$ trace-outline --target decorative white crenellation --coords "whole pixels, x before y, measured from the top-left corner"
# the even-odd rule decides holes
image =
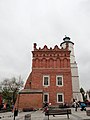
[[[70,38],[65,36],[64,40],[63,38],[64,42],[63,42],[59,45],[64,48],[66,48],[66,44],[68,43],[68,47],[71,52],[70,55],[71,71],[72,75],[72,86],[73,94],[73,98],[79,100],[77,101],[82,101],[81,92],[80,94],[79,80],[78,69],[77,64],[75,60],[74,49],[74,43],[70,41]]]

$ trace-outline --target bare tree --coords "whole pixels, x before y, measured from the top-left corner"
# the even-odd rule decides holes
[[[0,86],[2,93],[2,95],[4,100],[9,102],[10,104],[11,102],[15,103],[17,95],[17,94],[19,91],[19,90],[23,88],[23,85],[24,83],[20,76],[19,77],[18,79],[14,77],[10,79],[4,79],[1,83],[1,88]]]

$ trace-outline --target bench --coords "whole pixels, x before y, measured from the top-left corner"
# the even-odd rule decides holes
[[[54,115],[52,116],[59,115],[65,115],[66,113],[68,120],[69,118],[69,114],[71,114],[71,109],[67,109],[69,108],[65,109],[49,109],[45,112],[45,116],[48,116],[48,120],[49,120],[49,115]]]

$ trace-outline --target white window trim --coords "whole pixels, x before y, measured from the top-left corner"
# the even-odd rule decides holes
[[[50,86],[50,76],[48,75],[43,75],[43,86],[47,86],[46,87]],[[48,77],[48,85],[44,85],[44,77]]]
[[[44,99],[44,95],[48,95],[48,100],[47,101],[49,104],[49,93],[44,93],[43,96],[43,104],[45,102]]]
[[[57,93],[57,103],[64,103],[64,94],[62,93]],[[62,95],[62,102],[59,102],[58,99],[58,95]]]
[[[62,87],[63,85],[63,75],[57,75],[56,78],[56,86]],[[57,77],[62,77],[62,85],[58,85],[58,81]]]

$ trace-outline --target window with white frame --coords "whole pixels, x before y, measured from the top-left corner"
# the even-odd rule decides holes
[[[49,86],[50,84],[50,79],[49,75],[44,75],[43,78],[43,86]]]
[[[57,93],[57,103],[63,103],[64,101],[64,97],[63,93]]]
[[[56,86],[63,86],[63,76],[61,75],[57,75],[56,78]]]
[[[46,103],[44,102],[49,103],[49,93],[44,93],[43,96],[43,102]]]

